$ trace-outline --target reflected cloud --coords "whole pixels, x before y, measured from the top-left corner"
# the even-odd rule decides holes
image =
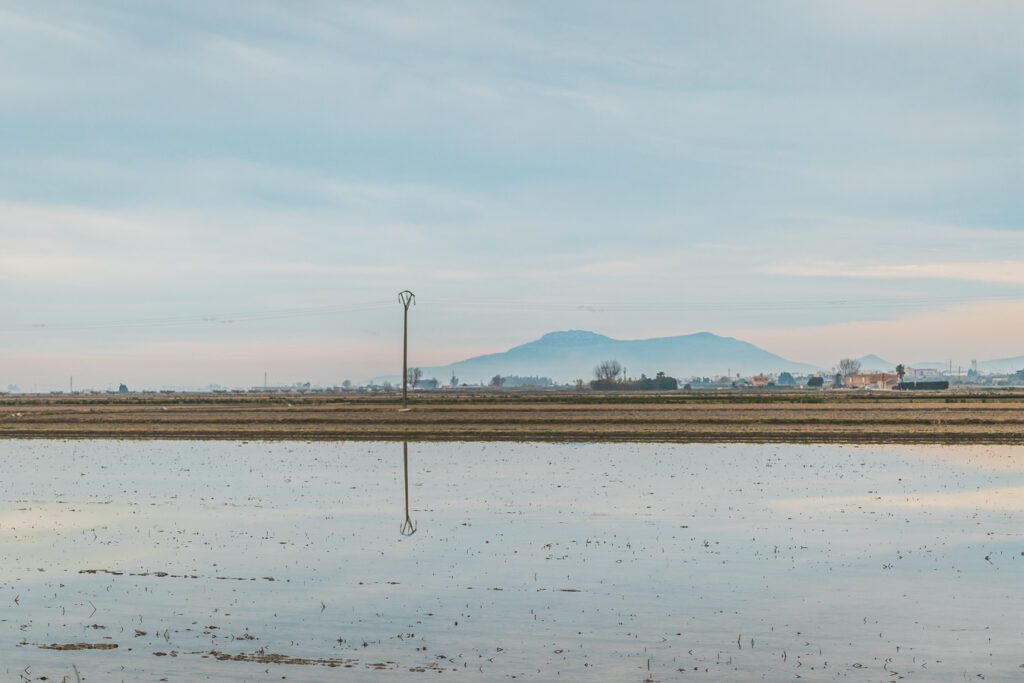
[[[983,489],[945,494],[930,494],[918,495],[890,494],[859,496],[845,496],[781,499],[772,504],[775,508],[795,511],[828,510],[840,508],[887,508],[940,509],[952,510],[959,509],[978,509],[994,511],[1024,511],[1024,486]]]
[[[954,468],[968,468],[986,471],[1024,471],[1024,449],[1016,446],[979,446],[959,445],[954,449],[944,446],[918,445],[893,445],[888,447],[893,451],[930,460],[939,460]]]

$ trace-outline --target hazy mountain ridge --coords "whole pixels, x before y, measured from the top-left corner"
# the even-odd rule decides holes
[[[617,360],[624,366],[629,376],[638,377],[643,373],[651,376],[660,371],[678,377],[723,375],[728,372],[745,375],[786,371],[804,373],[816,371],[816,366],[788,360],[747,342],[706,332],[676,336],[635,340],[621,340],[584,330],[570,330],[549,333],[536,340],[512,348],[506,351],[474,357],[443,366],[423,368],[423,377],[434,377],[445,383],[453,374],[463,382],[472,383],[488,380],[495,375],[544,375],[561,382],[570,382],[578,378],[590,380],[595,365],[604,360]]]
[[[896,365],[874,354],[869,354],[856,359],[861,365],[861,370],[866,371],[876,370],[893,371]]]
[[[991,373],[1012,373],[1024,368],[1024,355],[1020,356],[982,361],[978,362],[978,368],[980,372]]]

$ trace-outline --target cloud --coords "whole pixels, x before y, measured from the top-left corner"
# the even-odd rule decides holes
[[[235,273],[241,273],[259,275],[279,274],[286,275],[326,275],[337,274],[361,276],[396,276],[401,270],[394,266],[366,264],[336,265],[317,263],[305,261],[289,261],[259,260],[255,261],[229,262],[220,265],[227,271]]]
[[[89,32],[82,27],[70,28],[66,22],[48,21],[32,17],[6,9],[0,8],[0,33],[6,33],[9,38],[29,36],[77,42],[85,40]]]
[[[20,253],[9,251],[0,254],[0,270],[6,278],[25,279],[42,279],[50,281],[72,282],[79,281],[91,273],[115,265],[108,261],[68,253],[64,254],[46,253],[42,250],[36,250]],[[109,270],[112,276],[117,270]]]
[[[169,231],[149,219],[142,219],[128,211],[107,211],[78,206],[7,201],[0,200],[0,236],[7,240],[14,240],[23,237],[44,237],[67,239],[82,238],[92,240],[130,240],[135,238],[168,235]]]
[[[759,269],[761,273],[796,277],[830,278],[953,280],[1011,285],[1024,285],[1024,259],[966,262],[878,264],[824,261],[776,264]]]

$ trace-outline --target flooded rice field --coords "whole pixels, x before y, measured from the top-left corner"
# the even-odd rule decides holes
[[[1024,447],[884,447],[764,445],[409,443],[407,489],[401,443],[276,443],[89,441],[0,441],[0,681],[281,681],[452,679],[601,680],[813,680],[892,681],[1024,680]]]

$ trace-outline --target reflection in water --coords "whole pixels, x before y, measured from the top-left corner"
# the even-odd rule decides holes
[[[408,442],[403,442],[404,489],[405,509],[405,519],[400,529],[400,533],[405,536],[410,536],[414,534],[417,529],[410,516],[409,501],[409,484],[408,461]]]
[[[328,683],[350,668],[350,678],[378,683],[420,683],[426,673],[449,673],[447,683],[475,680],[580,681],[700,680],[745,683],[790,680],[851,683],[903,679],[911,683],[1022,681],[1024,629],[1024,446],[914,447],[760,444],[414,443],[421,467],[417,503],[430,522],[422,537],[393,539],[396,471],[389,468],[399,442],[0,441],[0,681],[192,681]],[[398,503],[402,534],[415,530],[408,496]],[[407,455],[399,495],[411,494]]]

